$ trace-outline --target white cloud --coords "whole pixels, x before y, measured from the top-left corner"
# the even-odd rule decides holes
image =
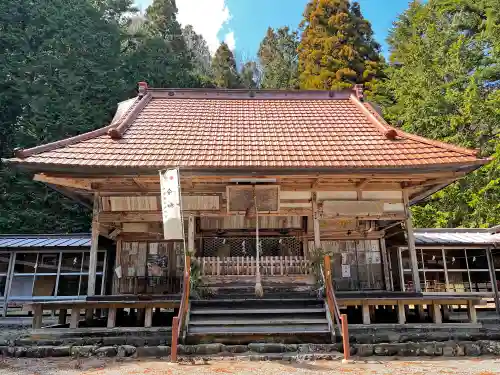
[[[188,25],[192,25],[195,31],[203,36],[207,43],[212,54],[214,53],[220,44],[217,34],[225,23],[229,21],[231,17],[230,12],[224,0],[176,0],[178,11],[177,19],[182,26]],[[235,41],[233,31],[225,35],[225,39],[231,49],[234,49]]]
[[[235,41],[234,31],[231,31],[225,35],[224,41],[228,46],[230,50],[234,51],[236,42]]]

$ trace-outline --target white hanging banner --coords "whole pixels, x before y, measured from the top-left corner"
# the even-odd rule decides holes
[[[164,236],[164,240],[180,240],[184,238],[180,199],[179,173],[178,169],[171,169],[164,171],[160,171],[161,198],[163,222]]]

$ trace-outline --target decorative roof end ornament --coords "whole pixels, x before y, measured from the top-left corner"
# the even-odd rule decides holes
[[[363,101],[364,101],[364,85],[362,84],[356,84],[353,86],[353,90],[355,95],[358,100]]]

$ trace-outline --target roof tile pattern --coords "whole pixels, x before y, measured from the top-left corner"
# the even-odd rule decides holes
[[[387,139],[351,98],[341,99],[234,99],[174,98],[154,97],[132,122],[120,139],[113,139],[107,135],[102,135],[66,146],[32,155],[22,160],[23,163],[51,164],[74,166],[162,168],[173,166],[200,168],[367,168],[440,165],[474,162],[478,160],[474,155],[438,144],[405,137],[404,132],[394,140]]]

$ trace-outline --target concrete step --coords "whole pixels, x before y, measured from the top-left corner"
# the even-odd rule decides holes
[[[326,313],[325,307],[316,307],[304,309],[288,308],[265,308],[255,309],[241,308],[237,307],[232,309],[227,308],[217,309],[216,308],[212,309],[205,308],[201,309],[191,309],[191,315],[229,315],[242,314],[246,315],[253,314],[291,314],[314,313]]]
[[[201,308],[213,308],[215,305],[218,308],[227,308],[234,309],[235,307],[240,308],[254,308],[271,306],[277,308],[295,308],[297,309],[313,307],[320,307],[324,306],[324,301],[310,298],[292,298],[284,299],[286,298],[274,299],[255,299],[256,298],[246,299],[237,298],[233,299],[205,300],[197,300],[191,302],[191,307],[196,309]]]
[[[229,317],[226,319],[221,319],[220,317],[208,318],[208,319],[202,316],[204,319],[190,319],[190,326],[214,326],[219,325],[223,326],[234,325],[280,325],[313,324],[323,324],[326,322],[325,318],[291,318],[287,319],[287,318],[278,317],[263,319],[265,318],[255,319],[249,319],[248,317],[244,316],[239,319],[236,317]]]
[[[188,333],[191,335],[245,335],[264,334],[268,335],[291,334],[317,334],[330,333],[329,328],[327,322],[320,324],[271,325],[254,326],[250,327],[246,326],[222,326],[218,325],[206,326],[190,326]]]

